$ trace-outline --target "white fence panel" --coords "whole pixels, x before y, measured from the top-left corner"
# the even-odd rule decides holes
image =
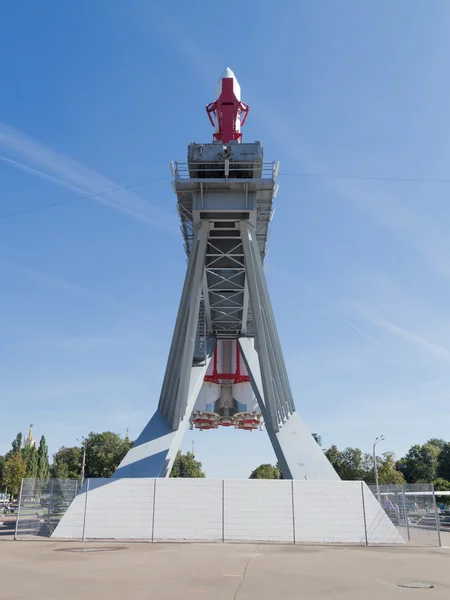
[[[267,480],[224,480],[224,540],[265,541],[294,542],[293,528],[292,495],[291,481]]]
[[[295,542],[353,543],[365,544],[365,533],[361,486],[361,482],[346,481],[330,482],[319,482],[294,480]]]
[[[85,539],[144,539],[151,540],[152,534],[154,479],[131,479],[90,479],[86,507],[86,514],[84,532]]]
[[[81,492],[75,497],[62,518],[58,524],[51,537],[63,539],[82,539],[83,535],[85,514],[86,498],[86,494]]]
[[[154,540],[199,540],[218,541],[222,540],[222,481],[211,479],[171,479],[158,479],[156,483],[154,529]]]
[[[119,479],[89,479],[75,498],[53,533],[53,538],[90,539],[130,539],[154,541],[251,541],[290,543],[390,544],[404,543],[402,537],[366,485],[359,482],[327,482],[275,480],[244,480],[123,478]]]

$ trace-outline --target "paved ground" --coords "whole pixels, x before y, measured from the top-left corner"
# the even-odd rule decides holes
[[[103,598],[110,600],[155,600],[195,598],[217,600],[288,600],[292,599],[323,600],[337,599],[354,600],[423,598],[450,599],[450,549],[335,547],[240,544],[123,544],[125,549],[88,553],[60,551],[70,548],[99,548],[109,544],[25,541],[1,543],[0,578],[0,600],[97,600]],[[410,589],[398,587],[397,582],[408,580],[434,582],[435,589]],[[119,544],[108,546],[120,548]]]

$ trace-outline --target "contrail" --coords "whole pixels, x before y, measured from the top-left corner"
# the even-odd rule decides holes
[[[384,347],[376,340],[363,331],[359,328],[349,321],[345,319],[342,319],[344,322],[358,332],[370,341],[376,345],[382,348]]]

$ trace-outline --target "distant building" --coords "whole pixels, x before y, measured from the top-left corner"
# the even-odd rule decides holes
[[[24,447],[34,447],[36,444],[36,440],[34,436],[33,438],[32,427],[33,429],[33,424],[30,424],[30,427],[28,435],[24,440]]]

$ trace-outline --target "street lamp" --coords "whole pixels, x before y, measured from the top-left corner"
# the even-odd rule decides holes
[[[81,443],[83,450],[82,466],[81,475],[81,486],[83,486],[84,481],[85,469],[86,449],[86,440],[83,436],[80,441],[77,437],[77,441]]]
[[[380,493],[378,479],[378,473],[376,457],[376,445],[380,442],[384,441],[385,440],[384,435],[381,435],[376,438],[373,445],[373,457],[374,471],[376,487],[377,495],[379,503],[381,504]]]

